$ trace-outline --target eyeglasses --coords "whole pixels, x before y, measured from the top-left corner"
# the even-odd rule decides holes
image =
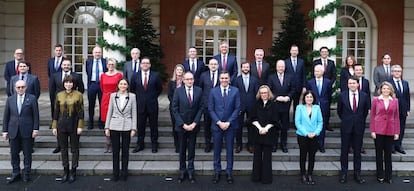
[[[16,86],[16,89],[23,89],[27,86]]]

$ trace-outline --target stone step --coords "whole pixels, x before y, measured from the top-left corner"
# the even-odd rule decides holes
[[[129,157],[130,161],[178,161],[178,153],[175,153],[173,149],[159,149],[158,153],[152,153],[150,149],[146,149],[138,153],[130,153]],[[80,148],[80,161],[112,161],[112,153],[104,153],[104,149],[94,148]],[[54,161],[61,160],[61,153],[52,154],[53,148],[36,148],[33,154],[33,161]],[[288,153],[284,153],[279,150],[278,152],[272,153],[272,161],[299,161],[299,149],[290,149]],[[318,152],[316,155],[316,161],[339,161],[340,149],[326,149],[325,153]],[[407,154],[403,155],[398,153],[392,155],[392,160],[395,162],[414,162],[414,150],[406,150]],[[205,153],[203,149],[196,149],[196,161],[213,161],[213,152]],[[253,155],[245,150],[242,150],[242,152],[234,154],[234,161],[253,161]],[[375,149],[366,149],[366,154],[362,154],[362,161],[375,161]],[[10,152],[9,148],[0,148],[0,160],[10,160]],[[222,160],[225,160],[225,148],[222,151]],[[349,155],[349,160],[352,160],[352,154]]]
[[[143,175],[174,176],[178,175],[178,161],[131,161],[129,164],[129,175]],[[80,161],[77,173],[80,175],[106,175],[110,176],[112,173],[112,161]],[[33,161],[32,166],[32,173],[44,175],[61,175],[63,171],[61,161]],[[272,161],[272,167],[273,175],[299,175],[299,166],[298,162]],[[334,175],[338,175],[340,169],[340,165],[339,161],[329,162],[320,162],[315,162],[314,175],[332,176]],[[414,176],[414,162],[393,162],[393,174],[396,176]],[[240,175],[251,175],[252,161],[235,161],[233,168],[233,174],[237,176]],[[214,173],[212,161],[195,161],[195,171],[196,175],[211,175]],[[363,161],[361,174],[365,176],[375,176],[376,168],[375,162],[367,162]],[[10,161],[0,161],[0,174],[9,175],[11,171]],[[349,173],[352,174],[353,163],[349,161]],[[226,163],[222,161],[222,168],[225,169]]]

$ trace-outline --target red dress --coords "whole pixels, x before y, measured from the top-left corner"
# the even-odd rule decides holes
[[[107,75],[106,73],[102,73],[104,74],[101,74],[100,83],[100,87],[102,92],[101,109],[100,108],[101,114],[101,121],[105,122],[106,120],[107,114],[110,98],[110,94],[116,92],[117,88],[117,84],[119,80],[123,77],[122,73],[117,73],[113,75]]]

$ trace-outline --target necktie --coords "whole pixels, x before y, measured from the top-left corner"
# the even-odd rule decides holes
[[[18,96],[18,104],[17,102],[18,110],[19,115],[21,112],[22,105],[23,101],[23,97],[22,96]]]
[[[403,92],[402,87],[400,82],[402,81],[398,80],[397,79],[398,91],[400,91],[402,93]]]
[[[100,78],[99,73],[100,75],[99,66],[99,60],[95,60],[95,77],[96,75],[95,82],[98,83],[99,81],[99,76]]]
[[[18,64],[16,64],[15,71],[16,71],[16,75],[20,74],[19,73],[18,66]]]
[[[192,102],[191,89],[188,89],[188,97],[189,105],[192,106]]]
[[[323,62],[325,63],[323,63],[324,67],[324,70],[326,74],[327,66],[327,62],[324,58]]]
[[[243,77],[244,85],[246,93],[247,91],[248,93],[249,83],[249,78],[247,77]]]
[[[353,93],[353,112],[356,112],[357,110],[356,96],[356,93]]]
[[[386,74],[388,78],[390,76],[389,67],[390,66],[386,66]]]
[[[137,72],[137,61],[135,59],[133,66],[133,71],[136,72]]]
[[[322,88],[321,84],[321,80],[317,80],[317,87],[319,95],[321,95],[321,88]]]
[[[225,89],[227,88],[223,89],[223,101],[224,105],[226,105],[227,93],[227,89]]]
[[[260,62],[258,62],[258,70],[257,68],[258,73],[258,77],[261,78],[262,68],[262,63]]]
[[[58,71],[59,67],[59,57],[56,57],[55,60],[55,71]]]
[[[143,87],[144,85],[144,90],[147,90],[147,86],[148,82],[147,72],[144,72],[144,82]]]
[[[296,59],[293,59],[292,64],[293,62],[293,71],[296,72],[297,62],[296,64]]]
[[[210,73],[212,74],[211,83],[213,88],[215,85],[215,79],[214,81],[215,72]]]
[[[226,63],[227,65],[226,60],[226,55],[223,55],[222,66],[222,70],[224,71],[228,70],[226,68]]]
[[[22,75],[21,78],[21,80],[24,80],[24,75]]]
[[[191,67],[191,71],[194,75],[196,71],[195,67],[195,63],[193,59],[192,62]]]
[[[278,74],[281,87],[282,85],[283,87],[283,75],[282,74]]]

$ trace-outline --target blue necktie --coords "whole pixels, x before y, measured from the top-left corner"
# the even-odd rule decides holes
[[[321,84],[321,80],[317,80],[317,87],[319,95],[321,95],[321,87],[322,89]]]
[[[194,75],[196,71],[195,68],[195,64],[194,60],[192,60],[191,71]]]
[[[95,80],[97,84],[99,81],[99,76],[100,78],[99,73],[100,75],[99,66],[99,60],[95,60],[95,68],[96,72],[95,70],[96,75],[95,73],[96,77],[96,80]]]

